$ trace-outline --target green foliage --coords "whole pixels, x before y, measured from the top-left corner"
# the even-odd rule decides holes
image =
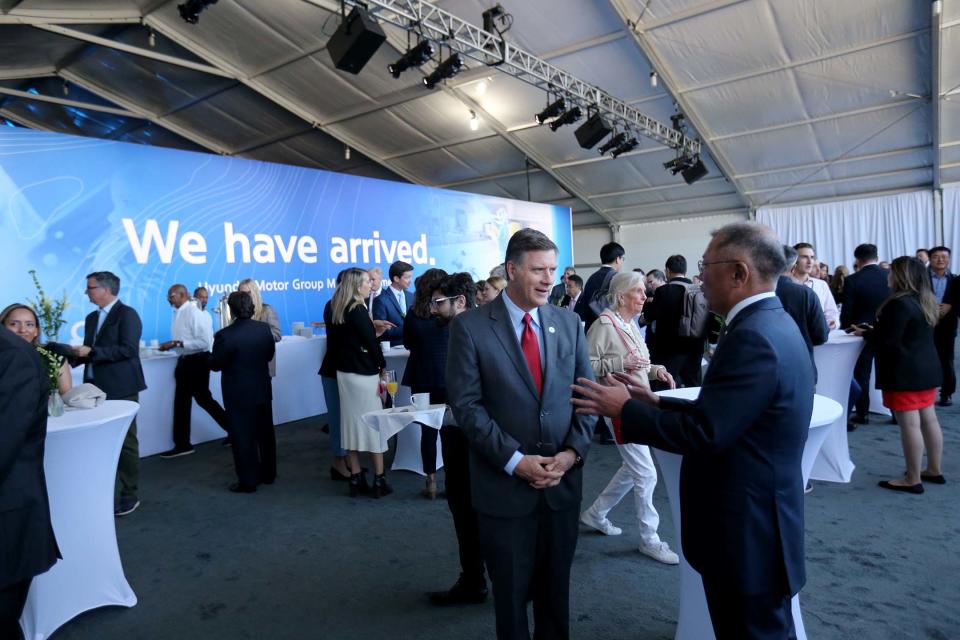
[[[41,357],[46,374],[48,383],[48,387],[51,392],[58,392],[58,387],[60,370],[64,362],[64,358],[41,347],[37,347],[37,351]]]
[[[68,306],[68,298],[66,292],[57,300],[47,297],[40,283],[35,270],[30,270],[29,273],[32,278],[38,293],[36,300],[28,300],[39,319],[44,335],[48,341],[56,340],[61,328],[66,322],[62,315]]]

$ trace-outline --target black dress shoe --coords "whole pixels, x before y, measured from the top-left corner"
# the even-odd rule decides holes
[[[895,485],[885,480],[878,482],[878,486],[885,489],[914,494],[924,494],[924,489],[922,482],[914,485]]]
[[[946,482],[945,478],[942,474],[936,475],[929,475],[921,473],[921,478],[922,482],[928,482],[934,484],[944,485]]]
[[[868,416],[864,415],[855,415],[851,418],[851,422],[858,424],[868,424],[869,420]]]
[[[256,492],[256,486],[251,486],[243,485],[239,483],[234,483],[229,486],[229,491],[235,493],[251,493]]]
[[[453,606],[471,604],[481,604],[487,600],[488,590],[485,584],[473,587],[469,587],[458,581],[452,588],[446,591],[431,592],[428,594],[430,602],[435,606]]]

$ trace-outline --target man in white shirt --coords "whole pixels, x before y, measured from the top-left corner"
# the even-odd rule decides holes
[[[223,430],[229,432],[227,417],[223,408],[213,399],[209,386],[209,358],[213,343],[212,317],[201,310],[196,301],[191,299],[185,286],[181,284],[174,284],[168,291],[167,301],[175,308],[172,330],[173,339],[160,345],[160,351],[176,350],[179,356],[174,374],[176,383],[174,402],[173,429],[174,448],[161,454],[161,458],[173,458],[194,453],[190,437],[190,420],[193,400],[211,416]]]
[[[802,242],[793,246],[797,251],[797,261],[793,271],[793,278],[797,283],[812,289],[820,301],[828,326],[831,330],[838,328],[839,310],[827,283],[819,278],[811,278],[810,273],[811,266],[817,261],[814,247],[808,243]]]

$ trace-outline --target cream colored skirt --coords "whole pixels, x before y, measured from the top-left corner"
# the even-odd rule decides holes
[[[367,425],[362,418],[365,413],[381,410],[382,406],[378,393],[379,387],[379,376],[348,373],[337,371],[337,381],[340,398],[341,430],[341,447],[349,451],[359,451],[377,453],[384,453],[388,447],[386,439],[381,438],[380,432]]]

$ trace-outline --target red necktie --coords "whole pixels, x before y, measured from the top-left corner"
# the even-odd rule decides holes
[[[524,326],[521,338],[521,348],[534,381],[538,394],[541,394],[543,385],[539,346],[537,337],[532,328],[532,318],[529,313],[525,313],[523,320]]]

